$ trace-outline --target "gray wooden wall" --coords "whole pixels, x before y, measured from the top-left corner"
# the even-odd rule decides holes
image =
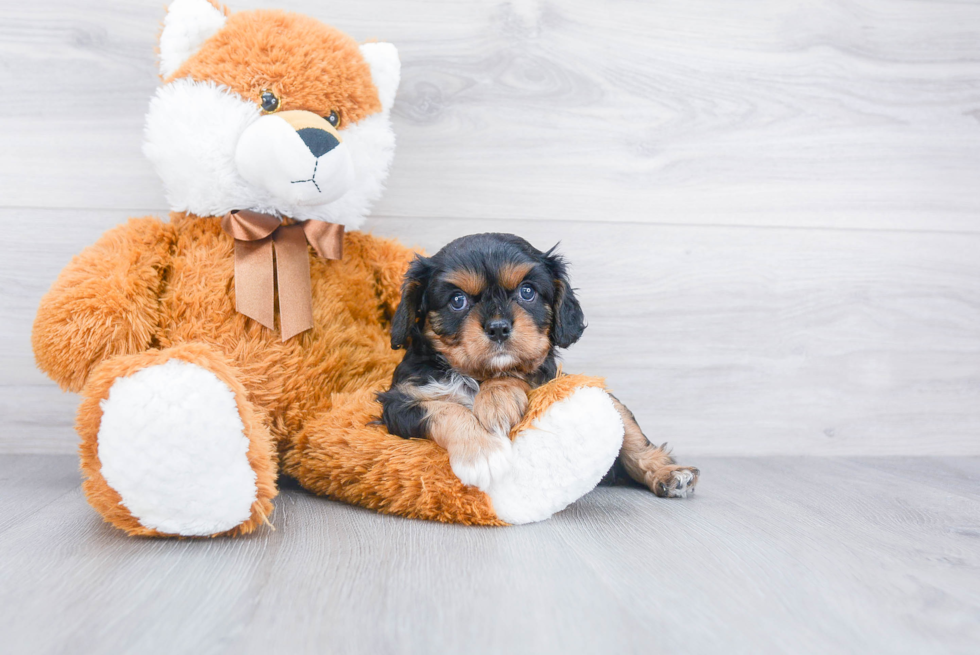
[[[518,232],[543,248],[561,240],[591,324],[584,339],[568,352],[566,369],[605,375],[655,440],[669,440],[680,454],[980,454],[980,3],[903,0],[734,2],[722,0],[407,1],[240,0],[232,10],[274,5],[314,15],[364,40],[376,38],[398,44],[405,68],[394,115],[400,144],[387,192],[368,228],[431,249],[464,233],[493,230]],[[71,452],[75,396],[62,394],[33,367],[28,333],[39,298],[72,255],[128,216],[165,211],[160,185],[140,152],[142,117],[156,83],[154,45],[165,0],[3,0],[0,20],[0,452]]]

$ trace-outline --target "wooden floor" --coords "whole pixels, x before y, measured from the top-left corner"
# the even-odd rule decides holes
[[[173,541],[130,539],[101,522],[83,499],[73,456],[8,455],[0,457],[0,650],[4,653],[531,653],[974,653],[980,638],[980,458],[707,458],[696,460],[703,474],[698,494],[690,500],[660,500],[639,489],[599,489],[548,522],[517,528],[473,529],[381,516],[287,488],[273,517],[277,529],[239,540]]]

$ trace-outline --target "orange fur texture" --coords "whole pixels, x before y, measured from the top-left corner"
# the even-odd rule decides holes
[[[390,436],[382,425],[371,424],[380,412],[373,391],[366,389],[359,392],[336,394],[331,399],[331,411],[311,420],[298,435],[295,446],[283,457],[283,471],[294,477],[311,491],[382,512],[415,518],[475,525],[504,525],[496,516],[488,496],[476,488],[463,485],[451,471],[448,452],[433,441],[416,439],[408,440]]]
[[[32,344],[38,366],[64,389],[78,393],[95,365],[112,356],[139,352],[150,347],[160,321],[159,296],[163,288],[163,274],[167,266],[171,239],[166,226],[156,218],[137,218],[110,230],[94,245],[75,257],[62,272],[39,306],[32,333]]]
[[[258,102],[263,90],[272,90],[280,100],[279,110],[306,110],[325,117],[335,110],[340,118],[338,129],[380,111],[381,106],[369,66],[362,58],[355,40],[342,32],[307,16],[276,10],[258,10],[232,13],[222,30],[205,42],[202,48],[181,65],[167,81],[185,77],[222,84],[243,97]],[[289,34],[289,40],[280,37],[284,32]]]

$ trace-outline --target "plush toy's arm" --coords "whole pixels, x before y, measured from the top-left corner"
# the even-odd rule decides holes
[[[348,236],[345,248],[355,248],[373,273],[375,280],[376,290],[383,311],[388,320],[394,315],[400,300],[403,279],[409,265],[419,251],[405,246],[393,239],[385,239],[358,232],[351,232]]]
[[[165,269],[169,260],[170,239],[168,226],[153,217],[132,220],[107,232],[101,239],[74,258],[62,272],[42,300],[33,326],[32,343],[37,365],[64,389],[79,392],[93,367],[100,361],[115,355],[136,353],[149,347],[158,325],[159,299]]]

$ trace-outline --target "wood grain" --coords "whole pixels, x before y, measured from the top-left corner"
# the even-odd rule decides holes
[[[718,653],[972,653],[980,636],[980,550],[980,459],[706,458],[696,461],[703,472],[697,495],[688,501],[662,500],[640,489],[599,489],[548,522],[515,528],[464,528],[382,516],[286,489],[273,516],[276,528],[245,539],[161,541],[128,538],[107,526],[83,503],[72,457],[1,456],[0,465],[0,622],[5,652],[406,653]],[[972,482],[972,492],[957,487],[957,479]]]
[[[566,370],[606,376],[610,385],[635,413],[651,440],[671,443],[679,454],[980,455],[980,351],[977,346],[980,317],[980,236],[934,233],[663,226],[639,224],[495,221],[495,229],[519,232],[544,249],[561,240],[589,325],[584,338],[565,353]],[[72,220],[59,210],[20,210],[10,229],[25,247],[0,264],[0,278],[17,292],[0,295],[0,410],[8,419],[0,438],[0,452],[69,452],[74,449],[72,396],[62,394],[35,369],[29,347],[29,329],[40,296],[81,243],[126,216],[120,212],[74,212]],[[481,220],[377,219],[367,228],[432,251],[456,236],[487,229]],[[51,234],[51,244],[30,244],[30,232]]]
[[[973,192],[980,168],[980,4],[957,2],[872,0],[734,3],[718,0],[674,3],[569,1],[399,2],[380,0],[324,5],[313,0],[231,2],[238,9],[277,5],[329,21],[360,39],[380,38],[398,44],[405,70],[395,114],[400,149],[379,216],[609,221],[979,231],[980,196]],[[0,107],[4,157],[0,162],[0,203],[7,207],[163,208],[159,182],[139,152],[143,112],[155,86],[154,43],[162,16],[161,2],[47,2],[11,4],[0,10],[0,83],[11,98]]]
[[[948,1],[730,2],[703,0],[682,3],[486,1],[413,3],[372,0],[327,6],[309,0],[289,0],[279,6],[323,18],[361,39],[381,38],[399,45],[405,72],[394,116],[400,145],[388,190],[369,228],[433,250],[460,234],[492,230],[519,232],[542,246],[563,241],[591,326],[567,357],[568,369],[606,375],[654,440],[671,442],[681,454],[980,454],[980,292],[978,288],[980,139],[980,4]],[[160,2],[43,2],[0,6],[0,81],[9,100],[0,104],[0,386],[0,452],[71,452],[74,397],[59,393],[33,366],[28,334],[38,300],[70,257],[124,218],[163,210],[161,186],[140,152],[142,115],[157,83],[153,50],[162,10]],[[233,9],[276,5],[265,0],[242,0]]]

